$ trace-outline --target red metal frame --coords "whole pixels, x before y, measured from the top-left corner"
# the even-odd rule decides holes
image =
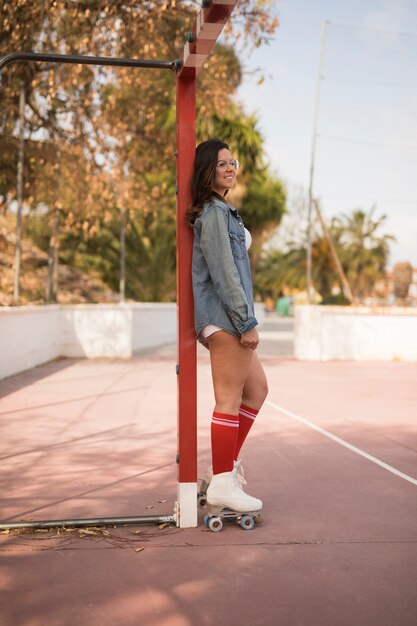
[[[191,266],[193,233],[192,229],[185,221],[185,214],[190,202],[190,183],[196,146],[195,119],[196,83],[195,78],[181,78],[177,80],[177,139],[178,153],[177,176],[177,303],[178,345],[178,390],[177,397],[179,482],[197,482],[197,443],[196,420],[196,345],[193,315],[193,302],[191,278]]]
[[[201,9],[196,18],[192,35],[185,45],[181,58],[181,67],[177,73],[177,194],[177,273],[178,379],[177,411],[178,429],[178,482],[183,483],[197,483],[197,425],[196,358],[196,349],[191,274],[193,232],[185,221],[185,214],[190,202],[190,186],[196,143],[195,121],[196,113],[196,76],[214,45],[238,0],[211,0],[209,6]]]

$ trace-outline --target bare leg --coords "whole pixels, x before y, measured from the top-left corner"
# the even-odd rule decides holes
[[[246,381],[248,377],[255,355],[254,351],[241,345],[239,336],[233,335],[224,331],[219,331],[209,337],[209,345],[214,392],[216,404],[215,411],[236,416],[239,412],[239,408],[242,402],[242,397]],[[255,368],[255,378],[259,368]]]
[[[262,366],[255,351],[252,359],[247,377],[244,384],[242,402],[245,405],[255,410],[259,411],[263,404],[267,396],[268,390],[267,380]]]
[[[218,331],[209,337],[209,345],[212,375],[216,405],[211,429],[213,466],[213,477],[207,490],[207,499],[209,506],[227,507],[241,512],[258,511],[262,508],[262,501],[247,494],[243,490],[237,476],[237,470],[233,472],[236,448],[240,427],[239,409],[241,405],[245,387],[247,388],[247,396],[254,401],[256,382],[262,380],[263,371],[253,349],[242,345],[241,338],[223,331]],[[256,401],[261,404],[265,395],[256,393]]]

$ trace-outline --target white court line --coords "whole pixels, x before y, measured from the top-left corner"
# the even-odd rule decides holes
[[[351,444],[350,444],[339,437],[322,428],[313,422],[290,411],[281,406],[266,400],[265,404],[301,423],[309,427],[348,449],[374,463],[405,480],[417,486],[417,480],[405,474],[391,466]]]

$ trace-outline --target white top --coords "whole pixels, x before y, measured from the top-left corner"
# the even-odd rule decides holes
[[[252,237],[249,231],[244,227],[245,233],[246,247],[247,251],[250,247],[252,242]]]

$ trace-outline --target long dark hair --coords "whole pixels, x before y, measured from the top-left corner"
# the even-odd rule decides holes
[[[219,151],[223,149],[229,149],[229,145],[219,139],[210,139],[199,144],[196,149],[193,173],[191,183],[191,196],[192,194],[191,204],[186,214],[186,220],[192,226],[202,211],[205,203],[210,200],[213,194],[213,186],[215,177]]]

